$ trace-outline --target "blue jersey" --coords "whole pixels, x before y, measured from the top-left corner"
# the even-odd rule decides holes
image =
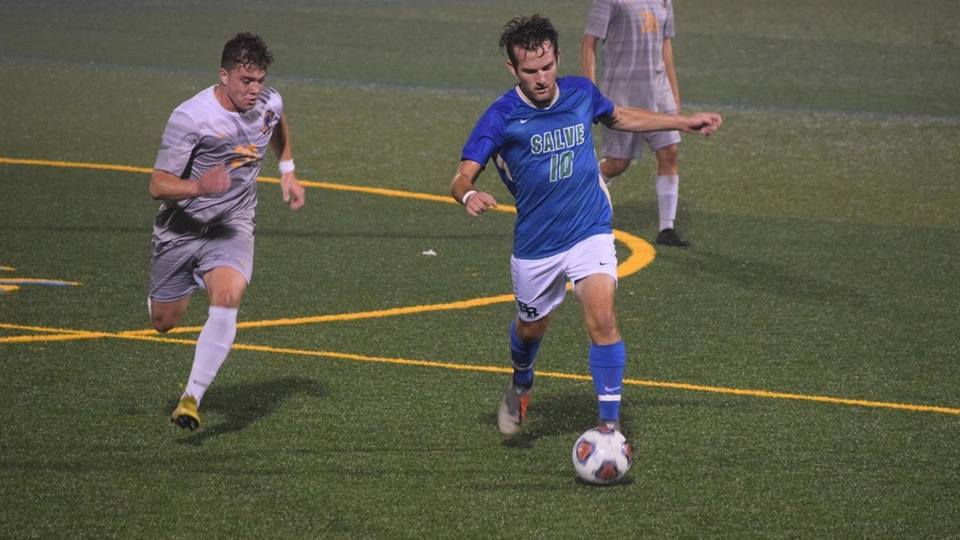
[[[599,117],[612,115],[614,107],[588,79],[580,77],[558,78],[558,96],[550,107],[540,110],[523,98],[518,87],[508,91],[492,104],[479,120],[463,149],[462,159],[475,161],[483,166],[492,158],[504,184],[515,198],[518,215],[515,226],[513,255],[522,259],[539,259],[565,251],[587,237],[612,232],[612,210],[609,198],[601,183],[591,128]]]

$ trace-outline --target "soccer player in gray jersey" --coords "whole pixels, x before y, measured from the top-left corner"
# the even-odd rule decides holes
[[[581,43],[581,59],[583,75],[595,82],[597,42],[603,40],[603,64],[598,87],[613,103],[677,115],[680,110],[679,91],[674,67],[672,41],[675,34],[672,0],[594,0],[588,16],[588,21]],[[655,239],[659,245],[685,247],[690,244],[678,235],[674,227],[677,209],[679,180],[678,153],[679,134],[674,130],[633,134],[611,130],[604,127],[600,166],[601,174],[607,183],[626,171],[633,159],[640,159],[645,143],[656,153],[657,169],[655,185],[658,201],[660,231]]]
[[[199,336],[189,379],[171,421],[182,428],[194,429],[201,424],[197,406],[229,353],[235,338],[238,307],[252,275],[254,251],[254,211],[257,201],[256,179],[268,147],[272,147],[280,161],[282,198],[295,211],[304,204],[304,191],[295,174],[289,127],[279,92],[264,85],[267,69],[274,59],[261,38],[249,33],[240,33],[226,43],[222,53],[218,84],[202,91],[173,110],[165,129],[150,183],[151,197],[163,201],[154,223],[148,305],[153,328],[162,333],[176,327],[194,292],[205,287],[209,298],[208,317]]]

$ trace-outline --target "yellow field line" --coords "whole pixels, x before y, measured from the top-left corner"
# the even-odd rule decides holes
[[[459,204],[450,197],[388,189],[301,180],[301,184],[307,187],[313,187],[332,190],[372,194],[402,198],[407,198],[455,204]],[[152,168],[138,167],[108,164],[62,161],[54,161],[27,159],[17,159],[0,157],[0,164],[39,166],[101,170],[150,174],[153,170]],[[278,178],[260,176],[257,180],[267,183],[280,183]],[[516,213],[515,208],[511,206],[501,205],[496,210]]]
[[[810,395],[775,392],[760,390],[753,390],[706,386],[681,383],[641,381],[625,379],[623,384],[637,384],[645,386],[684,390],[688,390],[764,398],[785,399],[878,408],[884,408],[924,412],[933,412],[960,415],[960,409],[936,406],[894,403]]]
[[[960,415],[960,409],[937,406],[897,403],[767,391],[721,387],[681,383],[631,379],[623,379],[624,386],[640,386],[722,394],[772,399],[782,399],[876,408]],[[232,349],[309,357],[319,357],[386,364],[509,374],[513,368],[374,356],[337,352],[287,348],[241,343],[235,343]],[[137,332],[121,332],[115,333],[76,331],[6,324],[0,323],[0,328],[24,330],[56,334],[52,336],[18,336],[11,338],[0,338],[0,343],[18,342],[58,340],[107,338],[135,340],[195,346],[196,340],[171,338]],[[538,371],[536,376],[590,382],[591,376],[558,372]]]
[[[119,171],[118,172],[152,173],[152,168],[137,167],[109,164],[77,162],[22,159],[6,158],[0,157],[0,164],[22,165],[85,169]]]
[[[868,407],[960,415],[960,409],[935,406],[905,404],[754,390],[739,389],[678,383],[625,379],[623,384],[764,398],[795,400]],[[355,320],[413,314],[452,309],[465,309],[513,301],[513,295],[509,294],[455,302],[353,313],[239,323],[237,328],[251,328]],[[141,340],[195,346],[197,341],[162,337],[152,330],[141,330],[113,333],[44,328],[0,323],[0,329],[32,331],[42,335],[0,337],[0,343],[8,343],[108,338]],[[379,363],[484,372],[511,373],[512,368],[369,356],[347,353],[294,349],[235,343],[233,349],[291,355],[321,357]],[[635,273],[653,261],[656,252],[647,242],[622,231],[615,231],[614,236],[631,250],[631,255],[618,266],[618,274],[621,278]],[[360,187],[318,182],[301,181],[304,186],[456,204],[450,197],[377,188]],[[104,164],[0,158],[0,163],[108,170],[123,172],[150,173],[153,169]],[[591,382],[591,376],[565,373],[538,371],[538,376]],[[199,332],[201,327],[175,329],[172,333]],[[278,179],[261,176],[260,181],[278,184]],[[501,206],[497,210],[515,213],[515,207]]]
[[[19,325],[4,323],[0,323],[0,329],[25,331],[34,332],[38,334],[53,334],[51,335],[24,335],[4,337],[0,337],[0,344],[9,343],[64,341],[82,339],[93,339],[116,336],[116,334],[107,332],[101,332],[81,331],[65,329]]]
[[[793,400],[876,408],[960,415],[960,409],[936,406],[861,400],[810,395],[708,386],[691,384],[631,379],[624,379],[623,384],[627,386],[640,386],[763,398]],[[511,374],[513,369],[509,367],[501,367],[385,357],[336,352],[286,348],[239,343],[235,343],[232,349],[309,357],[319,357],[386,364],[459,370],[466,371]],[[197,341],[153,336],[131,336],[127,334],[114,334],[103,337],[111,337],[180,344],[194,346]],[[558,372],[538,371],[536,376],[588,382],[592,382],[591,376]]]
[[[37,283],[40,284],[46,284],[68,286],[79,286],[82,284],[78,282],[57,280],[41,278],[0,278],[0,284],[8,285],[31,284]]]
[[[348,321],[423,313],[437,311],[475,308],[500,303],[512,302],[514,298],[512,294],[503,295],[437,304],[413,306],[372,311],[349,313],[324,315],[296,318],[243,322],[237,324],[237,329],[271,327]],[[168,334],[179,333],[195,333],[200,331],[203,327],[184,327],[172,329]],[[137,330],[122,332],[121,335],[130,336],[146,335],[155,334],[153,329],[147,330]]]

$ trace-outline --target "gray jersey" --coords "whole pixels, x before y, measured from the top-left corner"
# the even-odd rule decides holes
[[[222,162],[225,166],[231,179],[230,188],[224,193],[181,200],[163,202],[154,225],[154,242],[162,244],[178,238],[203,236],[210,229],[237,220],[247,222],[252,227],[257,197],[256,180],[273,132],[281,117],[283,104],[280,94],[272,88],[263,88],[256,105],[244,113],[226,111],[216,98],[213,86],[202,91],[176,108],[171,115],[166,126],[154,168],[173,174],[183,179],[195,179]]]
[[[617,105],[636,107],[662,112],[674,111],[676,106],[665,70],[663,55],[663,40],[674,37],[674,24],[672,0],[594,0],[589,15],[585,33],[596,37],[603,42],[602,70],[598,85],[604,95]]]

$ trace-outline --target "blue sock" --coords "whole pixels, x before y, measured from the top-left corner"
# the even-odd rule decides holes
[[[624,369],[626,362],[626,354],[623,340],[610,345],[601,345],[591,344],[589,354],[589,363],[595,389],[599,400],[600,418],[604,420],[619,420],[619,414],[621,399]]]
[[[528,389],[532,387],[534,376],[533,364],[540,345],[541,339],[526,343],[520,340],[516,333],[516,319],[510,325],[510,344],[512,363],[514,369],[513,378],[514,385]]]

